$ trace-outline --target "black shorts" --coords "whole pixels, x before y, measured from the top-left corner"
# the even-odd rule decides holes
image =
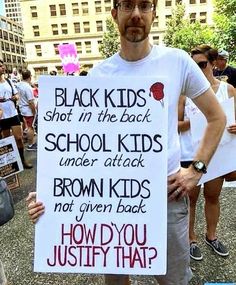
[[[16,116],[5,119],[1,119],[0,122],[0,126],[1,130],[6,130],[11,129],[12,126],[16,126],[21,125],[21,123],[18,115],[16,115]]]
[[[191,165],[193,161],[181,161],[181,167],[186,168],[187,168]]]

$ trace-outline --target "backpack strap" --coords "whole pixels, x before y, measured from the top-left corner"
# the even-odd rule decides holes
[[[13,87],[11,81],[7,78],[4,79],[7,81],[11,88],[12,92],[12,96],[14,96],[14,92]]]

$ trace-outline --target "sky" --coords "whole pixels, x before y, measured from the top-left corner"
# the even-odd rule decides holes
[[[0,0],[0,15],[5,15],[4,4],[4,0]]]

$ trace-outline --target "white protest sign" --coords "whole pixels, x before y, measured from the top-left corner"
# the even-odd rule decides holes
[[[207,173],[203,175],[200,181],[199,180],[199,185],[203,183],[211,180],[217,177],[219,177],[232,171],[236,170],[236,136],[229,133],[225,128],[225,130],[218,147],[208,166]],[[201,139],[204,133],[206,126],[206,120],[203,114],[201,112],[193,114],[190,118],[191,133],[195,150],[196,150]],[[235,123],[234,98],[231,98],[220,103],[226,115],[227,119],[226,127]]]
[[[11,136],[0,140],[0,176],[6,178],[14,174],[16,174],[22,171],[23,171],[23,166],[15,140],[14,136]]]
[[[39,81],[40,94],[39,99],[39,114],[37,188],[38,199],[45,204],[45,212],[36,225],[34,270],[41,272],[66,272],[132,274],[166,274],[167,186],[167,108],[168,104],[162,78],[117,78],[63,77],[52,77],[42,76]]]

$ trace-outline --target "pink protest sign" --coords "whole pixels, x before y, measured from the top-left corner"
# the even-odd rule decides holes
[[[80,68],[79,62],[77,56],[77,50],[75,44],[61,44],[63,45],[58,45],[58,48],[60,56],[62,61],[63,69],[65,73],[72,73],[78,71]]]

